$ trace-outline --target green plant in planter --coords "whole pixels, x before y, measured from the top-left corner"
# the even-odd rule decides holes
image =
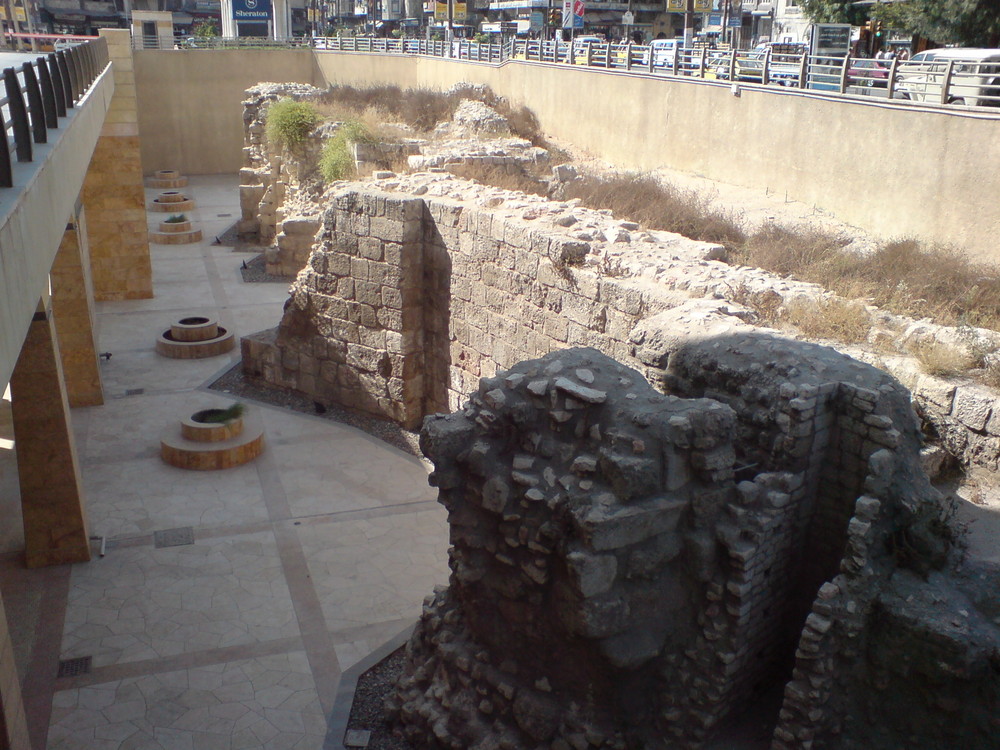
[[[188,221],[187,215],[183,213],[179,214],[170,215],[170,216],[164,220],[164,223],[180,223]]]
[[[325,142],[319,161],[320,172],[325,182],[331,182],[336,180],[345,179],[353,175],[355,171],[355,166],[350,146],[355,143],[373,143],[377,141],[363,123],[354,120],[350,120],[343,123],[333,136]]]
[[[270,142],[285,146],[294,146],[302,143],[308,135],[321,121],[320,116],[313,106],[305,102],[299,102],[286,98],[271,104],[266,113],[266,135]]]
[[[200,413],[200,417],[198,421],[205,423],[225,423],[240,418],[244,412],[244,406],[241,402],[236,402],[226,409],[210,409]]]

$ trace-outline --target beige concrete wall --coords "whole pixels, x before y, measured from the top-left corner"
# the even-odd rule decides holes
[[[884,236],[917,236],[930,241],[953,244],[982,259],[1000,262],[1000,250],[995,239],[1000,233],[1000,113],[881,104],[858,97],[849,102],[783,88],[741,86],[740,97],[733,96],[728,83],[708,81],[672,81],[640,74],[626,75],[572,67],[510,62],[500,68],[471,63],[389,56],[316,53],[323,79],[330,83],[394,83],[401,86],[446,87],[463,80],[485,83],[514,103],[527,105],[538,117],[545,132],[568,141],[622,167],[640,170],[667,167],[705,176],[725,183],[770,190],[831,212],[839,218]]]
[[[144,50],[135,52],[135,68],[139,109],[139,127],[142,137],[142,166],[146,174],[163,169],[176,169],[185,174],[237,173],[242,164],[242,100],[245,89],[262,81],[312,83],[319,80],[314,55],[310,50],[191,50]]]
[[[14,189],[0,191],[0,246],[3,250],[3,261],[0,265],[0,385],[8,382],[39,298],[46,292],[48,274],[63,237],[66,225],[72,214],[114,91],[114,77],[109,68],[101,75],[87,95],[71,112],[71,116],[60,122],[61,130],[49,132],[50,144],[35,146],[35,162],[14,165]]]
[[[145,171],[176,167],[191,173],[234,171],[239,165],[238,149],[242,139],[239,103],[243,88],[260,80],[295,81],[316,85],[393,83],[402,87],[444,88],[461,81],[483,82],[514,103],[527,105],[538,117],[544,130],[625,168],[643,170],[667,166],[731,184],[767,189],[831,212],[839,218],[885,236],[917,236],[930,241],[955,244],[981,259],[1000,260],[994,238],[1000,234],[1000,156],[1000,114],[881,104],[859,97],[846,102],[779,87],[742,87],[740,97],[733,96],[727,83],[695,80],[675,81],[653,76],[512,61],[501,67],[415,57],[298,51],[229,52],[192,50],[180,52],[136,52]]]

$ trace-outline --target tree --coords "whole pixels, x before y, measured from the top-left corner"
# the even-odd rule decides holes
[[[194,25],[193,32],[194,36],[200,38],[208,38],[218,36],[218,28],[213,20],[206,20],[205,21],[201,21]]]
[[[941,44],[955,44],[963,46],[1000,47],[1000,4],[995,0],[909,0],[888,4],[875,4],[872,15],[889,27],[925,37]]]
[[[814,23],[850,23],[854,25],[862,25],[867,18],[867,11],[855,5],[849,0],[801,0],[801,7],[806,16]]]

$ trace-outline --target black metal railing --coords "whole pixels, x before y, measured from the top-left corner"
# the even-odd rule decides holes
[[[13,187],[12,162],[29,162],[33,160],[33,145],[48,142],[48,130],[59,128],[59,119],[67,116],[105,68],[109,60],[106,38],[94,38],[21,64],[21,68],[8,67],[2,71],[4,95],[0,100],[0,118],[3,124],[4,145],[0,150],[0,187]]]

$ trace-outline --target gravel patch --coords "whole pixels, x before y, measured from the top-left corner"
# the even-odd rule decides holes
[[[266,270],[266,263],[263,252],[250,260],[244,261],[240,269],[243,281],[246,283],[279,283],[290,284],[295,277],[270,274]]]
[[[209,389],[219,391],[238,399],[244,399],[319,417],[357,428],[409,454],[422,458],[419,448],[419,434],[402,428],[393,422],[349,411],[339,406],[326,406],[298,393],[260,385],[249,381],[244,378],[240,363],[237,363],[209,385]]]
[[[347,726],[348,730],[366,730],[372,732],[367,746],[368,750],[415,750],[412,746],[401,737],[394,734],[392,728],[385,720],[384,700],[390,693],[403,670],[405,659],[405,646],[398,649],[359,677]]]

